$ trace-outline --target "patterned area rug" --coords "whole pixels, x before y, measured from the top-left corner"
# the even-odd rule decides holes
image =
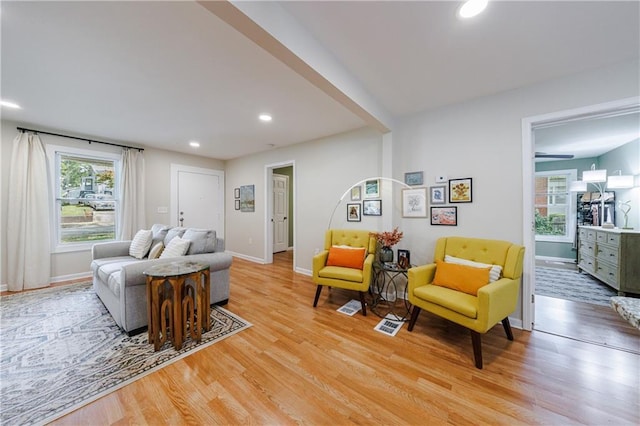
[[[49,422],[177,360],[249,327],[249,323],[220,307],[211,310],[212,329],[203,335],[199,345],[187,338],[181,351],[176,351],[168,341],[157,353],[148,342],[147,332],[129,338],[117,325],[91,287],[90,282],[0,297],[0,424],[9,425],[42,424]]]
[[[617,295],[617,291],[605,284],[587,274],[582,273],[565,269],[551,268],[537,266],[535,272],[535,294],[578,302],[582,302],[606,306],[610,306],[610,298]]]

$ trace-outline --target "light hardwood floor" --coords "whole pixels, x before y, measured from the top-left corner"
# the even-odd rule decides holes
[[[538,332],[526,332],[514,329],[514,342],[507,341],[500,323],[483,337],[484,370],[475,369],[469,332],[426,313],[419,318],[413,332],[407,332],[406,323],[395,338],[372,330],[380,319],[369,312],[366,318],[359,313],[352,317],[336,312],[337,308],[357,295],[342,290],[323,291],[317,309],[312,307],[315,288],[309,277],[292,272],[290,252],[276,255],[274,265],[259,265],[235,258],[231,270],[231,299],[227,308],[253,324],[251,328],[195,353],[98,400],[54,422],[59,425],[98,424],[331,424],[421,425],[454,424],[554,424],[622,425],[639,423],[640,356],[634,354]]]

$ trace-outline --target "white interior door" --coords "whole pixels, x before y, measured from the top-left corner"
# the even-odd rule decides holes
[[[273,253],[284,251],[288,249],[289,231],[288,221],[289,201],[288,197],[289,191],[289,176],[273,174],[273,215],[272,219],[273,223]]]
[[[214,229],[219,237],[224,237],[224,221],[223,217],[224,207],[224,173],[219,171],[195,168],[186,166],[172,165],[172,204],[171,225],[196,228]]]

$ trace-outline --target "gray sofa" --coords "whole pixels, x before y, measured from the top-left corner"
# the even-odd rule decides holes
[[[224,240],[216,237],[216,232],[212,230],[173,228],[155,224],[152,228],[153,234],[153,245],[160,241],[166,246],[172,237],[179,236],[192,241],[185,256],[159,259],[138,259],[129,255],[130,241],[119,241],[98,243],[93,246],[91,267],[93,275],[93,288],[118,325],[131,336],[141,332],[147,327],[147,310],[146,277],[143,272],[154,265],[184,260],[199,262],[210,265],[210,304],[224,305],[229,301],[229,271],[232,261],[232,256],[224,252]]]

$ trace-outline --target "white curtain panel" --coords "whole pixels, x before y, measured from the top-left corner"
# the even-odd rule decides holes
[[[8,202],[7,250],[8,290],[18,291],[49,286],[51,257],[50,248],[50,205],[46,155],[44,147],[38,135],[22,132],[14,139],[9,181]]]
[[[122,169],[121,173],[120,200],[118,212],[119,216],[119,234],[118,236],[120,240],[131,240],[139,229],[144,229],[145,225],[144,173],[144,158],[142,152],[134,149],[126,149],[123,151],[121,164]]]

